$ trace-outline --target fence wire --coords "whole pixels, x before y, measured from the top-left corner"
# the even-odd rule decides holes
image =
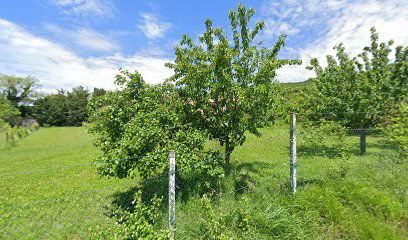
[[[248,214],[255,216],[249,224],[254,230],[250,238],[261,238],[263,234],[255,229],[267,229],[266,223],[259,218],[271,212],[277,216],[284,210],[273,209],[273,196],[278,192],[289,192],[289,181],[290,123],[284,120],[279,120],[274,124],[261,130],[262,138],[247,133],[247,142],[231,151],[231,169],[221,178],[213,177],[216,172],[213,165],[216,157],[176,169],[176,239],[195,239],[202,238],[203,230],[200,226],[200,222],[205,222],[202,212],[202,196],[206,194],[210,197],[215,212],[221,216],[228,216],[245,207],[244,201],[252,201],[252,205],[247,208]],[[53,179],[49,176],[49,185],[44,190],[44,196],[31,196],[29,192],[12,192],[5,186],[0,197],[0,239],[88,239],[96,228],[106,228],[118,223],[112,212],[112,207],[125,208],[131,204],[135,192],[140,189],[147,192],[149,196],[157,195],[164,198],[161,223],[165,229],[168,215],[167,210],[168,172],[141,181],[133,179],[113,180],[101,185],[84,188],[75,192],[64,192],[63,189],[53,188]],[[296,125],[298,169],[298,186],[299,190],[327,181],[343,178],[355,170],[357,164],[361,169],[370,164],[378,164],[378,159],[387,158],[397,158],[394,147],[384,134],[385,128],[381,126],[372,126],[368,128],[354,128],[340,127],[334,124],[318,125],[315,120],[306,116],[315,113],[309,113],[299,117]],[[61,171],[72,171],[77,168],[91,169],[95,162],[44,168],[25,171],[0,172],[0,179],[12,184],[18,184],[19,178],[28,178],[35,183],[37,174],[46,173],[57,173]],[[361,133],[365,134],[366,155],[361,157]],[[185,159],[180,159],[176,154],[176,161],[189,162]],[[125,159],[138,159],[143,156],[133,156]],[[235,220],[224,224],[235,225]],[[321,115],[332,115],[332,113],[317,113]]]

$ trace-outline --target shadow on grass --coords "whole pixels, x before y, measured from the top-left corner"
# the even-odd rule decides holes
[[[376,142],[372,143],[368,142],[370,143],[367,144],[369,148],[374,148],[388,150],[398,150],[398,146],[395,144],[391,142],[386,139],[381,139]]]
[[[336,158],[341,157],[344,150],[341,149],[337,146],[328,146],[320,144],[308,144],[306,145],[301,145],[297,147],[297,155],[301,157],[309,157],[318,156],[332,158]],[[354,154],[357,152],[352,150],[351,149],[351,147],[347,148],[350,149],[345,152],[349,153]]]
[[[234,166],[234,172],[237,173],[244,171],[250,172],[254,174],[259,174],[261,169],[272,168],[272,164],[267,162],[261,162],[257,161],[255,162],[246,162],[238,164],[235,168]]]
[[[160,206],[162,212],[167,212],[167,206],[169,190],[169,179],[167,175],[162,176],[145,180],[138,186],[132,187],[125,191],[118,191],[112,195],[112,201],[109,207],[107,208],[109,216],[113,217],[112,212],[123,211],[127,211],[131,213],[135,211],[133,202],[135,194],[140,190],[142,194],[142,200],[144,204],[149,205],[154,197],[162,198],[162,203]],[[221,190],[223,187],[223,180],[209,175],[199,175],[194,172],[181,176],[179,172],[176,173],[176,201],[186,202],[194,196],[201,196],[210,191],[216,192]]]
[[[131,204],[134,200],[135,193],[140,190],[142,193],[142,200],[144,204],[150,204],[151,199],[155,196],[160,197],[158,198],[163,198],[163,202],[168,202],[168,178],[163,176],[164,177],[159,177],[150,179],[143,182],[139,187],[135,186],[125,191],[119,191],[113,194],[112,197],[113,199],[108,209],[111,208],[117,210],[125,211],[134,212],[134,204]],[[161,204],[162,206],[162,210],[164,211],[168,208],[165,208],[165,204]],[[113,215],[110,213],[110,218]]]
[[[306,179],[303,178],[299,179],[298,178],[297,186],[299,187],[303,187],[309,185],[322,185],[324,183],[323,180],[314,178],[310,179]]]
[[[257,183],[254,177],[257,175],[261,174],[261,170],[264,169],[269,169],[273,168],[271,163],[261,162],[246,162],[240,164],[235,167],[233,173],[234,173],[233,177],[234,183],[234,191],[235,197],[238,197],[247,191],[251,191],[251,190],[256,184]]]

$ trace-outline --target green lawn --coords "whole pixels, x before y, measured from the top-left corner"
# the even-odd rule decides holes
[[[299,143],[298,170],[298,193],[294,196],[288,192],[289,163],[289,134],[287,125],[280,124],[263,130],[260,138],[249,135],[245,144],[237,148],[232,155],[233,170],[226,178],[220,195],[212,202],[222,236],[237,239],[408,239],[408,188],[407,161],[398,158],[394,148],[381,135],[368,137],[367,155],[353,154],[348,161],[330,156],[318,149],[312,154],[303,150]],[[16,147],[0,151],[0,239],[88,239],[89,229],[94,229],[98,225],[102,227],[114,222],[108,215],[106,208],[115,200],[122,199],[136,184],[128,180],[118,180],[98,176],[91,163],[98,154],[84,128],[45,128],[35,132],[26,139],[18,142]],[[176,207],[177,239],[206,239],[201,202],[199,196],[190,196],[186,198],[178,198]],[[237,223],[241,213],[247,214],[249,230],[244,232]],[[349,136],[347,140],[352,145],[351,152],[358,152],[358,136]],[[166,192],[165,186],[152,181],[151,186]],[[215,142],[209,142],[208,147],[219,148]],[[166,200],[162,210],[166,212]],[[162,225],[167,221],[164,217]]]
[[[0,151],[0,214],[1,218],[0,227],[0,239],[34,239],[38,238],[49,239],[59,238],[64,239],[85,237],[88,227],[107,223],[107,218],[104,214],[104,206],[108,205],[110,200],[109,196],[121,188],[129,186],[130,182],[99,177],[91,164],[99,153],[92,145],[91,136],[87,134],[84,128],[63,127],[65,128],[44,128],[34,132],[27,138],[18,142],[16,147],[6,150]]]

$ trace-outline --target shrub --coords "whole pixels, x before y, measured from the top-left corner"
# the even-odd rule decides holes
[[[170,238],[168,230],[158,229],[156,225],[157,221],[161,218],[160,206],[162,201],[162,198],[155,197],[147,203],[143,202],[142,197],[142,192],[140,191],[135,193],[131,209],[134,209],[133,213],[127,209],[118,209],[120,208],[113,209],[113,214],[117,220],[117,224],[104,230],[96,229],[92,234],[92,239],[118,239],[135,240],[139,239],[154,240],[162,240]]]

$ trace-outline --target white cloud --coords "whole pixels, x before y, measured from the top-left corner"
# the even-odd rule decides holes
[[[86,16],[110,17],[114,16],[113,15],[114,7],[112,0],[52,0],[53,3],[61,8],[64,13],[69,15]]]
[[[54,34],[65,42],[69,43],[73,43],[82,47],[88,50],[92,50],[100,52],[109,52],[116,51],[120,49],[119,45],[114,41],[110,39],[108,35],[99,33],[92,30],[88,28],[80,28],[76,30],[72,30],[64,29],[56,25],[52,24],[48,24],[44,27],[49,30]]]
[[[70,88],[79,85],[90,87],[101,87],[109,89],[114,89],[114,77],[118,72],[118,68],[123,68],[131,70],[139,70],[147,83],[157,83],[161,82],[166,78],[172,76],[172,70],[166,68],[163,64],[171,60],[162,58],[138,54],[131,56],[124,56],[118,53],[110,56],[87,58],[80,57],[63,47],[49,40],[33,35],[17,25],[6,20],[0,19],[0,61],[0,72],[4,74],[25,75],[32,75],[40,79],[45,91],[52,91],[58,88]]]
[[[326,55],[334,53],[333,47],[341,42],[345,45],[347,51],[354,56],[361,52],[364,47],[370,44],[370,27],[375,26],[380,36],[380,41],[387,41],[391,39],[395,40],[394,46],[401,45],[408,45],[408,31],[403,30],[408,24],[408,4],[398,0],[368,0],[352,1],[348,2],[343,0],[333,1],[297,1],[283,2],[269,1],[264,3],[263,13],[266,17],[267,21],[273,21],[278,27],[288,23],[289,27],[301,29],[292,39],[299,38],[299,41],[305,41],[311,34],[315,34],[314,39],[304,46],[296,49],[303,62],[302,66],[292,67],[286,67],[280,70],[278,75],[278,79],[284,82],[301,81],[313,76],[312,72],[305,69],[309,63],[311,58],[316,57],[324,66],[326,63]],[[284,8],[291,14],[279,14],[284,12]],[[277,33],[265,31],[270,36]],[[319,34],[315,32],[320,30]]]
[[[265,31],[266,35],[271,36],[284,34],[289,35],[295,34],[301,31],[300,30],[298,27],[295,27],[286,22],[276,22],[271,19],[269,19],[265,21],[266,26]]]
[[[163,21],[161,21],[154,15],[150,13],[144,13],[140,14],[143,20],[143,23],[138,26],[141,31],[143,31],[144,34],[147,38],[152,39],[163,37],[165,32],[169,30],[171,28],[171,24],[167,22]]]

